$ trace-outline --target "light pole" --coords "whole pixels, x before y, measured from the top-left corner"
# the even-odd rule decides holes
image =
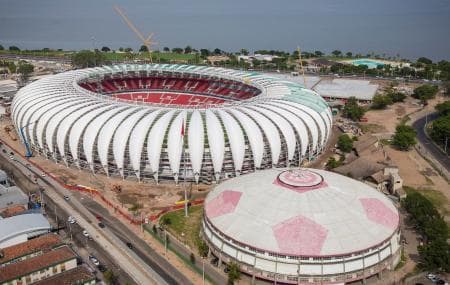
[[[204,257],[202,257],[202,279],[203,285],[205,284],[205,266]]]

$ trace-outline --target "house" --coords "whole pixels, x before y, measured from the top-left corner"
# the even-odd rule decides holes
[[[64,244],[59,236],[55,234],[51,233],[51,234],[44,235],[30,240],[22,243],[0,249],[0,268],[1,268],[10,264],[20,262],[30,258],[44,254],[44,253],[52,250],[57,247],[63,246]]]
[[[37,256],[31,257],[19,262],[13,263],[3,267],[0,270],[0,285],[11,285],[30,284],[48,278],[66,271],[71,270],[77,267],[77,259],[75,253],[67,246],[63,246]]]
[[[33,283],[33,285],[89,285],[96,285],[96,279],[94,275],[84,266],[79,266],[74,269],[68,270],[62,273],[58,274],[46,279]]]

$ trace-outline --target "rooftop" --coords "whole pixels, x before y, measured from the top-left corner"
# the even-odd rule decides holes
[[[1,209],[0,212],[0,217],[5,218],[11,217],[22,213],[28,210],[27,209],[24,205],[15,205],[13,206]]]
[[[24,193],[21,190],[21,189],[16,186],[6,187],[5,186],[0,184],[0,209],[20,204],[27,204],[28,200],[28,196]]]
[[[215,229],[238,243],[264,251],[285,255],[308,256],[338,256],[359,252],[381,244],[390,238],[398,230],[399,218],[397,209],[387,197],[366,184],[332,172],[314,169],[271,169],[241,176],[225,181],[217,186],[208,195],[205,201],[205,215],[207,220]]]
[[[95,279],[95,276],[84,266],[79,266],[75,268],[53,276],[44,280],[34,283],[34,285],[67,285],[80,284]]]
[[[359,100],[372,100],[378,89],[378,84],[371,84],[369,80],[340,79],[335,79],[331,80],[323,80],[312,89],[316,91],[322,96],[326,97],[346,99],[351,97],[355,97]]]
[[[19,215],[3,219],[0,220],[0,244],[6,241],[11,238],[21,234],[26,234],[44,230],[50,230],[51,227],[47,219],[41,214],[27,214]]]
[[[0,270],[0,281],[1,283],[9,281],[28,274],[34,272],[47,268],[51,266],[59,264],[72,259],[77,258],[75,254],[68,246],[64,246],[38,256],[16,263],[11,264],[4,267]]]
[[[7,247],[1,250],[3,253],[3,257],[0,258],[0,264],[2,264],[29,254],[40,251],[47,251],[59,245],[62,245],[63,243],[58,235],[54,234],[47,234],[28,241],[13,246]]]

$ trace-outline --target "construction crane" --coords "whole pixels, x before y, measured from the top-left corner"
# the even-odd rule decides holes
[[[152,41],[153,34],[155,33],[150,33],[148,37],[146,39],[143,35],[136,27],[128,18],[124,12],[116,5],[113,6],[113,7],[115,11],[119,14],[128,26],[138,37],[143,43],[143,45],[147,47],[149,55],[149,59],[150,63],[153,63],[152,59],[151,50],[151,46],[157,43]]]
[[[299,57],[299,62],[301,71],[303,78],[304,83],[304,87],[307,88],[306,84],[306,80],[304,70],[302,61],[301,56],[301,51],[298,45],[297,50]]]
[[[20,137],[21,136],[23,141],[25,145],[26,150],[25,157],[28,158],[32,156],[32,151],[25,136],[23,129],[30,126],[31,125],[37,122],[38,121],[33,121],[24,126],[19,129],[20,133]]]

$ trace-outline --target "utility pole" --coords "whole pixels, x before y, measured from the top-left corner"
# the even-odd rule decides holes
[[[445,142],[444,151],[446,155],[447,153],[447,149],[448,137],[446,137]]]

